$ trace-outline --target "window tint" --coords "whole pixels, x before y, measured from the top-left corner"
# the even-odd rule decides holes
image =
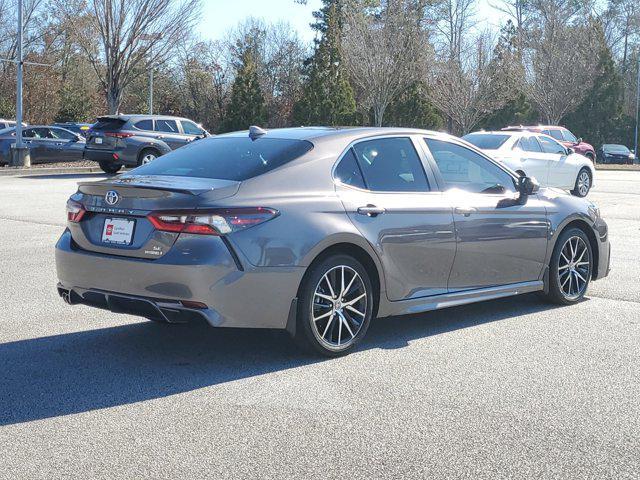
[[[527,152],[532,152],[541,153],[542,151],[540,146],[535,137],[522,137],[519,142],[520,149]]]
[[[25,129],[27,130],[23,130],[22,135],[25,138],[40,138],[39,134],[34,130],[36,129]]]
[[[178,129],[177,124],[175,120],[160,119],[155,121],[155,131],[175,133],[178,133]]]
[[[565,148],[560,144],[552,139],[548,137],[542,136],[538,136],[537,138],[540,143],[544,153],[561,154],[565,155]]]
[[[181,120],[181,123],[184,133],[188,135],[201,135],[204,133],[203,130],[194,123],[190,121]]]
[[[62,129],[51,128],[50,131],[53,136],[53,138],[65,140],[70,140],[68,141],[78,138],[73,133]]]
[[[118,118],[100,117],[97,122],[92,128],[93,130],[98,131],[116,131],[120,129],[126,122],[125,120]]]
[[[572,143],[577,143],[577,138],[568,130],[564,129],[562,132],[564,136],[565,141],[574,142]]]
[[[152,131],[153,129],[153,122],[150,118],[145,120],[141,120],[137,122],[134,124],[135,128],[139,129],[140,130]]]
[[[354,153],[352,149],[349,149],[345,154],[336,168],[334,174],[335,178],[344,184],[364,189],[366,186],[361,171],[359,167]]]
[[[301,156],[310,150],[313,146],[310,142],[299,140],[264,138],[259,138],[253,141],[248,137],[227,137],[221,136],[196,141],[164,155],[149,163],[134,170],[135,174],[146,175],[159,175],[221,179],[241,181],[263,174],[283,165]]]
[[[562,141],[564,140],[562,134],[562,132],[558,129],[548,129],[543,131],[543,133],[552,137],[557,140]]]
[[[503,193],[507,191],[515,191],[514,179],[506,172],[476,152],[462,146],[444,141],[426,138],[425,140],[443,178],[447,189],[452,189],[456,188],[475,193]]]
[[[495,150],[500,148],[510,137],[510,135],[496,134],[485,134],[479,133],[477,134],[470,134],[466,135],[462,138],[472,144],[478,148],[482,149]]]
[[[421,162],[409,138],[399,137],[397,138],[383,138],[360,142],[355,145],[353,149],[368,189],[375,191],[402,192],[419,191],[429,191],[429,186]]]

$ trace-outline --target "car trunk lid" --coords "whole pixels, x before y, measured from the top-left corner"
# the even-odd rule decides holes
[[[235,195],[240,183],[235,181],[180,177],[158,176],[141,176],[123,175],[106,181],[80,183],[78,192],[72,199],[82,204],[87,213],[79,223],[68,223],[74,240],[82,249],[95,252],[142,258],[158,258],[166,254],[173,245],[180,233],[157,231],[147,217],[151,212],[175,210],[196,210],[206,196],[207,202]]]

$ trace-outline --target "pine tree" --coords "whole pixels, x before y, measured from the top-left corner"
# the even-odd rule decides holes
[[[301,97],[294,106],[293,121],[299,125],[345,125],[353,122],[355,118],[356,106],[352,87],[349,82],[341,60],[340,47],[342,24],[341,12],[344,7],[344,0],[323,0],[324,7],[319,11],[313,13],[317,21],[311,27],[321,33],[321,38],[317,40],[314,55],[309,59],[305,68],[307,73]]]
[[[390,126],[419,128],[437,130],[443,128],[444,122],[442,117],[435,107],[429,100],[427,92],[427,88],[424,82],[416,82],[404,92],[389,106],[385,115],[385,125]]]
[[[601,24],[597,22],[594,28],[598,43],[598,51],[596,52],[597,70],[593,83],[584,100],[575,111],[564,117],[564,125],[577,135],[584,137],[585,141],[593,144],[597,147],[603,143],[612,143],[615,139],[618,127],[621,122],[622,110],[622,98],[623,88],[621,76],[616,69],[610,48],[607,44]]]
[[[251,125],[264,125],[267,119],[267,112],[265,100],[259,82],[256,60],[256,56],[252,48],[246,48],[241,54],[239,67],[234,81],[232,87],[230,101],[226,109],[226,115],[220,127],[220,132],[226,132],[246,129]]]

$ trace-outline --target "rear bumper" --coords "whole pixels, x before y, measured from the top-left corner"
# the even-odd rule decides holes
[[[78,248],[67,229],[57,243],[55,252],[59,292],[69,294],[72,301],[110,310],[116,313],[127,313],[167,321],[182,321],[188,317],[202,317],[214,326],[253,328],[285,328],[290,306],[304,273],[304,267],[254,267],[239,254],[236,260],[220,237],[207,237],[207,246],[193,252],[193,242],[189,242],[189,235],[179,238],[167,254],[155,260],[124,257],[91,252]],[[188,309],[179,303],[184,300],[205,303],[207,309]],[[163,317],[174,315],[178,320]]]
[[[137,158],[129,156],[125,150],[117,149],[94,149],[86,147],[84,151],[84,160],[107,163],[117,165],[137,165]],[[114,154],[118,155],[117,161],[113,156]]]

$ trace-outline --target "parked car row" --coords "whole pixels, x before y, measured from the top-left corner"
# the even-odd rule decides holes
[[[23,126],[22,136],[25,144],[30,148],[31,162],[35,163],[78,161],[83,159],[97,162],[105,173],[115,173],[125,166],[137,166],[148,163],[158,157],[197,139],[209,136],[208,132],[191,120],[179,117],[150,115],[115,115],[99,117],[95,124],[77,123],[59,123],[52,126],[40,125]],[[14,122],[0,120],[0,126],[6,126],[0,132],[0,165],[9,163],[11,146],[15,143],[16,128]]]

